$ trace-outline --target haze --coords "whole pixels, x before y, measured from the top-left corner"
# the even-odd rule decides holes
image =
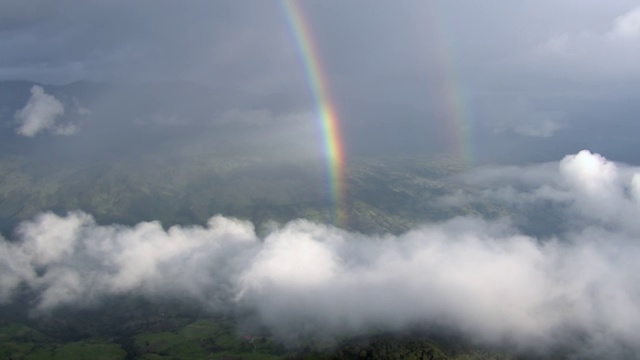
[[[635,1],[360,1],[160,1],[0,0],[0,322],[34,324],[62,309],[106,309],[113,299],[140,297],[154,305],[174,300],[208,314],[233,316],[239,327],[260,330],[288,349],[340,347],[341,341],[373,334],[401,334],[416,331],[423,336],[531,358],[637,358],[640,354],[640,283],[639,274],[640,155],[640,5]],[[327,142],[339,139],[323,127],[322,109],[334,108],[336,131],[344,152],[344,164],[327,150]],[[9,320],[10,309],[19,304],[26,318]],[[302,28],[308,30],[308,50],[300,44]],[[297,26],[287,6],[298,10]],[[314,92],[320,81],[327,93]]]

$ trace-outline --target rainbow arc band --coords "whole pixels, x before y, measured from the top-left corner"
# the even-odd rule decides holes
[[[316,111],[319,127],[321,131],[324,155],[326,159],[333,212],[334,224],[346,229],[348,222],[345,200],[346,191],[345,182],[346,155],[343,144],[340,126],[340,120],[329,93],[327,85],[327,77],[323,70],[322,65],[307,22],[297,0],[282,0],[284,11],[295,39],[296,44],[305,72],[308,84],[316,105]]]
[[[442,133],[449,146],[447,153],[466,167],[472,166],[474,162],[473,125],[472,107],[471,100],[466,94],[471,90],[470,84],[464,77],[465,72],[458,65],[459,56],[455,54],[454,42],[451,38],[452,31],[447,29],[446,14],[437,2],[423,2],[425,11],[413,14],[413,23],[425,26],[434,42],[432,51],[435,56],[434,60],[440,71],[440,92],[444,121],[447,127],[442,129]]]

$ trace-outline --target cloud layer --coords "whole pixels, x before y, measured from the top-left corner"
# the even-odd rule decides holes
[[[207,226],[174,226],[165,231],[158,222],[141,223],[132,227],[96,224],[91,216],[77,211],[61,217],[47,212],[19,226],[14,241],[0,241],[0,299],[10,302],[18,286],[25,285],[37,295],[33,311],[43,312],[62,305],[97,305],[104,296],[125,294],[184,299],[214,311],[233,309],[249,313],[281,339],[293,343],[304,338],[356,334],[373,329],[392,331],[417,326],[435,327],[470,337],[473,342],[511,346],[525,350],[572,346],[583,358],[621,349],[640,350],[640,269],[636,261],[640,256],[638,216],[640,205],[640,169],[619,166],[585,150],[555,163],[522,168],[495,168],[465,175],[465,180],[483,189],[480,193],[466,195],[465,200],[485,196],[519,203],[550,199],[562,205],[572,227],[543,241],[522,233],[507,219],[488,221],[475,218],[455,218],[442,223],[424,225],[402,235],[370,237],[303,220],[294,221],[259,238],[250,223],[218,216],[211,218]]]

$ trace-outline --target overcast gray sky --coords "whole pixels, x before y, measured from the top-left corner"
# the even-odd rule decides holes
[[[476,76],[490,77],[506,70],[555,77],[587,76],[592,81],[612,80],[617,76],[637,76],[639,71],[640,3],[627,0],[597,1],[591,0],[491,1],[336,1],[300,1],[329,72],[336,72],[352,81],[369,71],[406,75],[423,72],[431,67],[440,55],[438,44],[451,50],[450,59],[466,69],[477,71]],[[190,78],[213,83],[221,81],[265,83],[287,71],[289,65],[297,61],[293,42],[280,1],[191,1],[178,3],[170,1],[131,1],[65,0],[54,2],[39,0],[3,0],[0,4],[1,78],[26,78],[48,82],[65,82],[87,79],[115,80],[130,79]]]
[[[344,109],[353,99],[374,103],[404,104],[422,111],[443,111],[443,89],[451,89],[475,117],[497,131],[509,130],[526,136],[549,137],[575,124],[583,101],[634,101],[640,79],[640,3],[632,0],[598,1],[594,0],[478,1],[400,1],[326,0],[298,2],[308,22],[327,75],[330,91]],[[64,0],[53,2],[42,0],[2,0],[0,4],[0,79],[26,79],[46,83],[66,83],[79,80],[96,80],[114,82],[143,82],[170,79],[192,80],[209,85],[237,89],[259,96],[276,94],[295,101],[307,86],[293,34],[280,1],[142,1]],[[636,112],[624,119],[636,121]]]

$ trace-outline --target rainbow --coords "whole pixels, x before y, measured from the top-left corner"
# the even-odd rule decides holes
[[[426,23],[432,33],[433,38],[436,42],[434,51],[438,66],[442,69],[441,76],[441,92],[445,121],[449,128],[444,131],[449,139],[450,146],[449,153],[464,165],[469,166],[473,164],[472,120],[468,98],[465,93],[465,82],[460,71],[456,68],[456,64],[453,47],[451,46],[454,42],[449,39],[442,12],[437,3],[426,3],[428,20],[418,19],[422,23]]]
[[[303,64],[310,90],[315,102],[319,125],[321,129],[323,141],[323,149],[327,164],[332,201],[334,222],[337,226],[345,228],[347,224],[347,213],[345,203],[345,153],[342,140],[338,115],[329,95],[327,84],[327,77],[324,72],[306,20],[302,11],[296,0],[283,0],[282,3],[287,20],[294,35],[297,48]]]
[[[456,69],[451,57],[451,51],[446,44],[440,44],[443,48],[438,51],[441,57],[441,66],[444,67],[443,78],[443,86],[444,106],[448,111],[447,122],[453,128],[449,131],[452,137],[452,154],[456,158],[462,161],[464,165],[472,165],[473,159],[470,116],[465,95],[460,85],[462,81],[457,75]]]

